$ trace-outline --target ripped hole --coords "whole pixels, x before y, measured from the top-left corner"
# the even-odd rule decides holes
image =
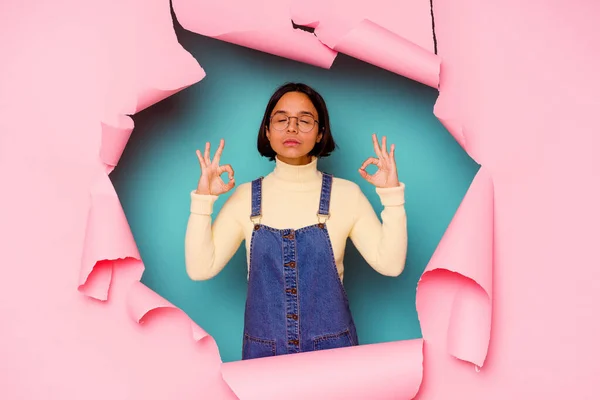
[[[348,240],[344,260],[344,284],[348,294],[361,345],[422,338],[415,305],[416,287],[423,271],[464,196],[478,168],[431,112],[438,95],[437,90],[349,57],[340,54],[329,71],[183,31],[175,20],[175,28],[181,45],[196,58],[208,75],[201,82],[135,115],[135,128],[118,166],[111,175],[146,268],[141,281],[174,305],[180,308],[215,339],[224,362],[240,360],[242,352],[244,311],[247,289],[247,265],[245,242],[241,245],[226,267],[214,279],[194,283],[187,275],[184,257],[184,242],[190,207],[190,192],[195,189],[201,172],[195,152],[210,140],[213,153],[222,137],[226,142],[221,164],[233,165],[237,185],[272,172],[273,164],[257,154],[256,137],[266,102],[275,88],[286,81],[301,81],[315,87],[325,97],[330,113],[333,134],[339,146],[332,156],[319,162],[320,169],[358,184],[379,216],[383,208],[374,187],[360,177],[358,169],[366,158],[374,156],[370,134],[386,135],[390,144],[395,142],[399,179],[406,184],[409,245],[405,271],[397,278],[383,277],[367,264],[352,243]],[[231,192],[218,198],[212,214],[214,220]]]
[[[315,30],[315,28],[295,24],[293,20],[291,20],[292,25],[294,29],[297,29],[305,31],[314,34]]]

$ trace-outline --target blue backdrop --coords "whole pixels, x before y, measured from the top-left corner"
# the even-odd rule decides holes
[[[134,116],[135,129],[119,164],[111,176],[125,211],[146,268],[141,281],[184,311],[216,339],[224,363],[240,359],[246,284],[246,258],[243,244],[232,260],[218,276],[207,282],[193,282],[187,277],[184,262],[184,239],[190,204],[190,193],[196,186],[200,171],[195,151],[209,141],[216,147],[220,138],[227,140],[222,162],[233,164],[238,184],[270,172],[274,164],[258,155],[256,148],[257,131],[267,100],[277,86],[288,81],[302,81],[314,87],[325,97],[331,113],[332,129],[339,148],[331,157],[320,162],[320,168],[359,184],[379,214],[382,208],[373,186],[362,180],[357,171],[363,160],[373,154],[370,133],[389,136],[389,143],[395,143],[399,177],[406,185],[406,206],[408,217],[409,247],[406,269],[398,279],[380,276],[369,267],[349,242],[345,260],[345,283],[362,344],[419,338],[421,333],[415,306],[416,285],[420,276],[468,188],[478,168],[434,116],[432,111],[438,92],[434,89],[340,54],[330,70],[325,70],[189,33],[176,26],[179,41],[198,61],[208,74],[203,81]],[[215,212],[219,211],[227,194],[216,203]]]

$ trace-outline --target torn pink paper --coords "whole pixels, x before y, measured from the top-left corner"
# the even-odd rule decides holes
[[[137,104],[134,112],[138,112],[200,81],[205,77],[205,73],[191,54],[184,50],[178,42],[173,26],[170,1],[152,1],[144,4],[143,10],[145,19],[153,23],[138,24],[138,29],[135,30],[135,41],[133,50],[136,55],[136,65],[135,74],[136,82]],[[164,62],[157,62],[158,59],[164,59]]]
[[[434,114],[438,119],[451,134],[461,147],[477,162],[477,161],[469,151],[469,148],[467,144],[466,139],[463,133],[463,128],[461,124],[456,120],[447,118],[443,115],[443,111],[440,111],[439,104],[441,104],[439,100],[434,104]]]
[[[112,126],[102,122],[102,141],[100,151],[100,157],[107,167],[107,173],[110,173],[118,163],[119,160],[122,155],[134,127],[133,121],[130,117],[121,115],[117,124],[117,126]]]
[[[295,23],[312,27],[319,40],[332,49],[398,74],[436,88],[438,87],[441,58],[434,53],[434,46],[430,5],[427,1],[412,1],[400,2],[393,0],[378,0],[366,2],[350,2],[339,0],[331,0],[324,2],[314,0],[306,1],[293,0],[291,16]]]
[[[296,24],[316,28],[319,32],[319,39],[330,47],[334,47],[338,40],[365,20],[369,20],[387,30],[411,42],[425,50],[434,53],[434,47],[430,3],[426,1],[373,0],[368,2],[350,2],[342,0],[291,0],[291,17]]]
[[[197,78],[201,70],[196,63],[162,70],[163,76],[143,81],[151,91],[140,90],[135,74],[143,74],[144,65],[136,61],[134,31],[141,28],[167,38],[174,49],[186,54],[172,34],[168,0],[122,1],[118,2],[65,0],[58,2],[2,2],[0,6],[0,51],[3,55],[0,78],[0,179],[2,187],[0,214],[2,273],[0,284],[0,397],[4,399],[196,399],[200,396],[216,399],[235,399],[221,377],[218,350],[205,336],[199,345],[194,339],[203,336],[196,328],[190,336],[189,325],[178,312],[157,313],[161,318],[151,318],[142,326],[132,321],[127,312],[126,296],[133,282],[139,281],[143,267],[120,203],[110,181],[105,161],[115,164],[123,146],[103,135],[102,125],[123,128],[116,120],[161,97],[138,99],[138,93],[176,89],[193,84],[193,79],[183,83],[181,76]],[[159,52],[143,58],[145,64],[166,64],[172,61],[160,55],[165,49],[152,40]],[[151,11],[158,5],[162,11],[157,20]]]
[[[133,121],[129,116],[141,111],[154,104],[189,87],[203,79],[206,74],[193,57],[178,43],[170,13],[169,1],[149,1],[144,4],[144,19],[132,18],[128,20],[122,16],[116,16],[120,23],[112,23],[110,31],[106,33],[102,51],[106,55],[99,66],[100,72],[98,77],[101,94],[99,103],[102,131],[100,158],[106,165],[109,173],[113,170],[121,156],[134,126]],[[121,12],[117,15],[134,15],[139,12],[133,1],[120,2]],[[166,61],[157,63],[158,59]],[[118,63],[112,62],[119,59]]]
[[[447,340],[448,352],[458,358],[482,367],[486,356],[489,343],[491,326],[492,277],[494,218],[494,192],[491,178],[485,169],[481,167],[426,268],[417,288],[417,309],[422,326],[427,324],[425,320],[434,318],[437,311],[432,299],[422,288],[427,285],[433,286],[446,284],[447,274],[439,274],[439,271],[450,271],[462,277],[460,287],[455,292],[447,328]],[[424,328],[424,340],[428,339]]]
[[[205,75],[205,71],[196,69],[190,56],[183,59],[185,65],[169,64],[157,63],[152,67],[148,68],[154,76],[150,77],[141,74],[145,79],[138,83],[138,101],[135,110],[136,113],[200,81]],[[172,72],[176,70],[179,66],[184,71],[189,71],[187,76],[183,74],[176,75],[177,79],[166,79],[166,77],[170,77]],[[168,52],[160,56],[169,57]],[[155,85],[149,85],[148,82],[153,82]],[[145,66],[140,69],[145,69],[149,67]],[[174,61],[171,57],[170,63]]]
[[[87,277],[84,283],[79,286],[79,291],[92,298],[103,301],[107,300],[109,296],[109,289],[111,285],[114,269],[114,265],[119,261],[107,260],[102,260],[95,263],[93,269]]]
[[[423,369],[423,339],[409,340],[295,354],[225,363],[222,368],[224,379],[240,399],[248,400],[287,399],[293,400],[316,399],[340,400],[347,399],[411,399],[415,397],[421,384]]]
[[[192,334],[194,340],[199,341],[208,336],[205,331],[191,320],[185,313],[175,306],[140,282],[134,282],[128,293],[127,305],[129,314],[134,321],[141,324],[144,322],[144,318],[150,313],[160,309],[170,309],[177,310],[184,314],[191,324]]]
[[[313,34],[293,27],[290,14],[290,0],[262,0],[258,3],[248,1],[226,0],[213,1],[191,0],[173,0],[173,8],[180,24],[187,30],[206,36],[279,56],[329,69],[338,53],[323,45]]]
[[[113,40],[112,46],[104,41],[102,51],[120,60],[123,69],[115,68],[115,64],[101,65],[99,93],[106,97],[99,102],[101,109],[101,134],[99,158],[105,165],[105,172],[110,173],[118,163],[133,129],[133,121],[127,114],[134,114],[188,87],[204,78],[205,73],[190,54],[184,50],[178,42],[172,24],[169,1],[156,1],[144,2],[145,21],[152,21],[151,25],[134,18],[134,23],[113,24],[106,41]],[[92,200],[88,220],[79,289],[88,296],[103,300],[107,299],[112,268],[104,268],[98,273],[93,272],[94,266],[100,263],[129,258],[140,259],[139,254],[116,193],[108,176],[101,174],[91,191]],[[124,2],[121,7],[132,13],[138,12],[132,2]],[[156,62],[157,58],[166,62]]]
[[[106,300],[110,283],[110,273],[105,270],[100,277],[94,279],[94,284],[99,286],[91,288],[88,279],[97,263],[107,261],[111,262],[115,260],[131,258],[139,260],[140,256],[125,215],[112,183],[106,174],[100,174],[94,182],[90,190],[91,199],[87,223],[79,285],[79,290],[91,297],[101,300]]]

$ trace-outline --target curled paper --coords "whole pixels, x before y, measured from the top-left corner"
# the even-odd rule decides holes
[[[135,39],[136,66],[135,75],[137,102],[134,113],[138,112],[202,80],[206,74],[190,53],[184,50],[178,42],[173,26],[169,1],[151,1],[144,3],[143,8],[144,18],[152,23],[139,24],[135,32]],[[164,60],[159,63],[155,60]]]
[[[133,120],[127,116],[120,116],[117,125],[119,126],[112,126],[102,122],[102,140],[100,152],[100,158],[106,165],[108,167],[107,172],[110,173],[118,163],[119,160],[122,155],[134,127]]]
[[[101,94],[105,97],[99,103],[101,107],[100,117],[101,135],[99,157],[105,168],[90,188],[91,204],[88,217],[79,284],[79,290],[88,296],[101,300],[107,300],[113,268],[123,259],[132,258],[140,260],[139,253],[117,195],[107,175],[114,169],[122,155],[134,127],[133,120],[126,114],[134,114],[204,79],[205,73],[192,56],[178,42],[174,31],[168,0],[144,1],[143,18],[134,18],[139,11],[131,1],[122,4],[124,15],[131,15],[131,22],[119,14],[102,44],[109,49],[104,51],[116,59],[114,63],[106,62],[100,70]],[[113,68],[117,64],[122,68]]]
[[[458,121],[444,117],[440,115],[439,106],[439,99],[434,106],[434,113],[438,119],[451,134],[461,147],[473,158],[471,154],[467,145],[466,138],[464,134],[462,125]]]
[[[292,23],[289,10],[290,6],[290,0],[263,0],[258,4],[248,1],[226,0],[173,0],[173,8],[178,20],[185,29],[199,34],[260,51],[325,68],[330,68],[337,54],[336,52],[323,45],[313,34],[299,29],[295,29]]]
[[[442,286],[454,279],[456,284],[446,331],[447,351],[456,358],[473,363],[479,367],[483,366],[487,354],[491,328],[492,276],[493,254],[494,210],[494,195],[491,177],[484,168],[480,168],[469,189],[426,268],[417,288],[417,309],[423,328],[424,339],[428,340],[427,328],[428,320],[434,319],[439,311],[430,293],[435,291],[442,292]],[[435,325],[438,330],[441,325]]]
[[[436,55],[399,36],[369,20],[364,20],[341,38],[332,48],[338,51],[387,70],[433,87],[437,89],[441,59]]]
[[[162,310],[167,311],[172,310],[176,310],[184,314],[181,310],[153,291],[141,282],[138,281],[133,283],[128,293],[127,306],[128,312],[131,318],[136,322],[140,324],[144,324],[144,320],[151,313],[156,314],[158,310]],[[209,336],[203,329],[186,316],[191,325],[192,335],[195,341],[199,341]]]
[[[330,400],[355,399],[394,399],[401,400],[415,398],[420,386],[423,372],[423,339],[411,340],[367,345],[239,361],[222,364],[222,370],[224,379],[238,397],[245,400],[306,399],[326,399]]]
[[[188,71],[188,75],[177,75],[178,79],[174,80],[165,78],[172,76],[170,71],[178,66],[170,64],[166,66],[162,62],[150,69],[155,76],[153,77],[144,77],[154,85],[150,85],[142,77],[138,83],[138,100],[135,111],[138,112],[178,92],[188,87],[204,78],[205,72],[201,69],[195,68],[191,65],[184,65],[193,62],[186,58],[181,60],[182,68]],[[168,53],[163,56],[168,58]],[[181,54],[177,51],[176,54]]]
[[[82,293],[99,300],[107,300],[112,271],[112,266],[115,260],[132,258],[140,261],[140,256],[125,215],[112,183],[106,174],[100,174],[95,181],[90,189],[91,199],[87,222],[79,283],[79,289]],[[95,271],[93,279],[89,279],[96,267],[103,266]]]
[[[331,0],[324,2],[314,0],[306,1],[293,0],[292,5],[292,19],[298,24],[311,27],[319,40],[330,48],[337,51],[433,87],[438,88],[441,59],[435,54],[430,7],[429,2],[400,2],[392,0],[378,0],[367,2],[347,2],[339,0]]]
[[[106,34],[105,42],[107,58],[99,67],[101,72],[99,77],[102,97],[100,102],[102,135],[100,153],[100,159],[105,164],[108,173],[112,172],[121,156],[134,127],[133,121],[130,116],[202,80],[206,76],[205,72],[195,60],[178,42],[174,30],[168,1],[155,0],[144,2],[143,11],[136,7],[134,2],[125,1],[119,4],[122,9]],[[144,18],[134,17],[142,11]]]
[[[440,58],[434,54],[434,49],[430,5],[426,2],[410,2],[400,3],[387,0],[364,3],[351,3],[332,0],[327,2],[266,0],[261,2],[261,8],[250,2],[229,1],[173,0],[173,7],[179,21],[185,29],[210,37],[302,62],[326,68],[330,68],[338,52],[340,52],[436,88],[439,82]],[[305,29],[294,29],[299,26]]]

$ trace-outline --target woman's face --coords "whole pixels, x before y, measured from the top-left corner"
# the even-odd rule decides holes
[[[307,95],[299,92],[288,92],[278,101],[270,115],[271,119],[266,135],[279,160],[292,165],[304,165],[310,163],[312,157],[308,155],[317,143],[321,141],[322,135],[319,131],[318,114],[316,109]]]

